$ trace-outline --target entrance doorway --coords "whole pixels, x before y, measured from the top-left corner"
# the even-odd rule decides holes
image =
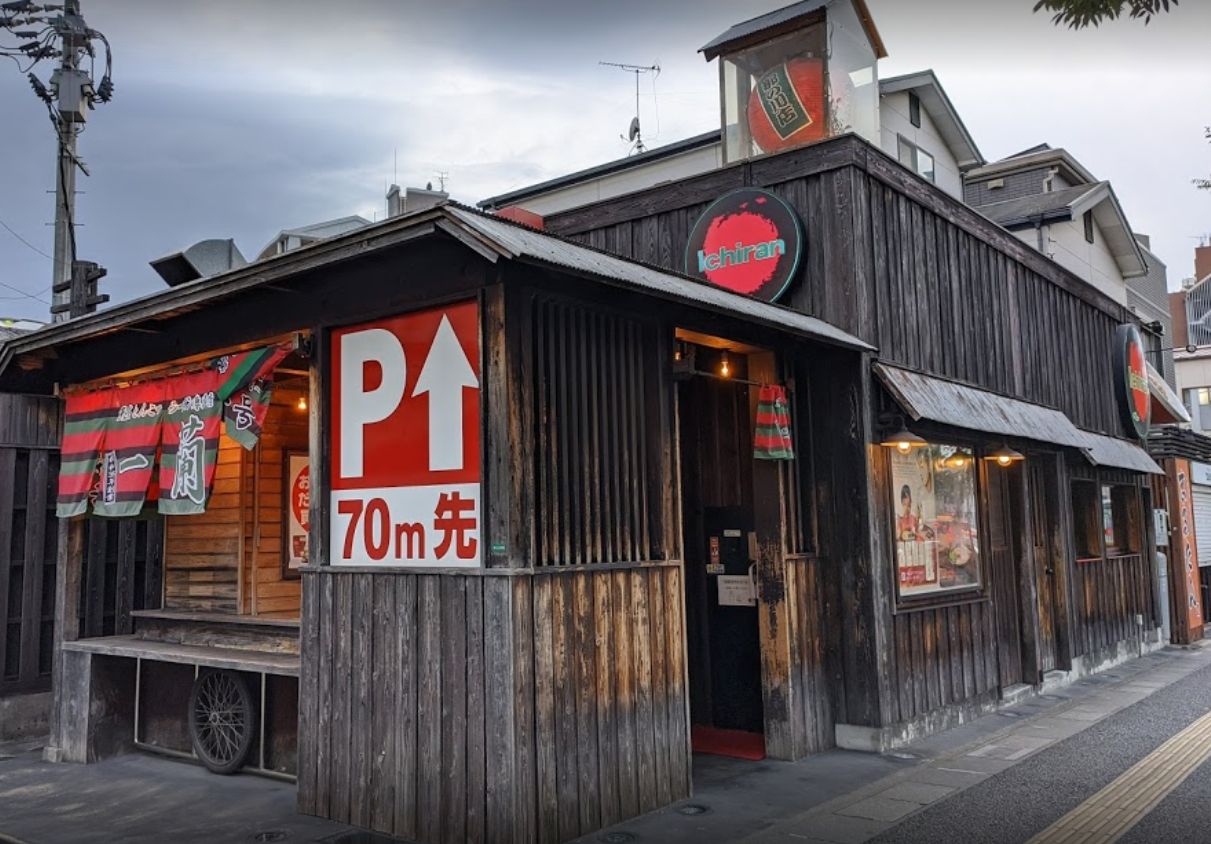
[[[1040,672],[1045,673],[1058,667],[1058,620],[1061,607],[1059,573],[1062,563],[1052,541],[1055,530],[1053,510],[1058,482],[1053,469],[1055,458],[1032,458],[1028,463],[1028,484],[1034,551],[1035,573],[1039,612],[1039,634]]]
[[[757,537],[754,524],[753,491],[754,480],[753,423],[757,390],[748,382],[750,355],[761,350],[694,334],[693,342],[681,341],[678,405],[685,563],[687,641],[693,750],[758,760],[764,756],[761,647],[756,596]]]
[[[1006,468],[986,463],[985,474],[988,504],[990,537],[989,548],[999,648],[998,661],[1002,688],[1022,683],[1025,678],[1023,655],[1023,621],[1020,574],[1022,570],[1025,546],[1023,503],[1023,466],[1019,463]]]

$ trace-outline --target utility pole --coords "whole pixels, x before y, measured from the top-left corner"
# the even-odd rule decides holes
[[[80,11],[80,0],[66,0],[61,4],[36,5],[28,0],[0,3],[0,30],[27,41],[14,47],[0,44],[0,54],[30,62],[23,69],[35,94],[46,104],[57,139],[55,221],[52,275],[52,316],[55,322],[92,311],[109,297],[96,295],[96,279],[105,274],[94,263],[78,261],[75,233],[75,188],[77,167],[87,176],[89,172],[77,155],[77,138],[96,103],[109,101],[112,96],[112,54],[104,34],[88,27]],[[84,67],[85,62],[96,63],[95,39],[105,45],[105,71],[100,83],[94,87],[93,71]],[[49,88],[31,71],[41,60],[56,57],[60,60],[58,68],[51,74]],[[90,288],[91,292],[78,301],[72,294]],[[87,283],[73,283],[73,276],[89,279]]]

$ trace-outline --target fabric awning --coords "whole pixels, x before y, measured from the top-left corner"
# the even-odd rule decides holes
[[[876,362],[874,369],[880,380],[900,406],[916,421],[924,420],[997,435],[1017,437],[1076,448],[1086,448],[1088,436],[1075,426],[1065,414],[1055,409],[1004,396],[977,388]]]
[[[1191,418],[1178,395],[1169,385],[1161,374],[1151,364],[1147,364],[1147,374],[1149,389],[1153,403],[1152,414],[1152,424],[1171,424],[1181,422],[1190,422]]]
[[[1094,465],[1125,469],[1138,472],[1154,474],[1164,474],[1163,470],[1144,449],[1128,441],[1113,437],[1082,431],[1088,443],[1081,449],[1085,455]]]

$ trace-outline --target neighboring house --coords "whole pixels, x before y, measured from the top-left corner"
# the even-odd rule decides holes
[[[1211,432],[1211,246],[1203,245],[1195,249],[1195,275],[1182,291],[1171,294],[1169,298],[1173,324],[1179,326],[1174,344],[1178,349],[1174,352],[1176,387],[1192,419],[1192,428],[1202,432]]]
[[[1175,330],[1170,308],[1167,284],[1167,266],[1150,250],[1150,236],[1136,233],[1135,237],[1144,255],[1148,269],[1147,274],[1127,280],[1127,304],[1146,327],[1159,325],[1160,331],[1150,333],[1157,334],[1162,344],[1159,351],[1150,362],[1162,375],[1171,388],[1176,388],[1173,349],[1185,345],[1184,334],[1180,341]]]
[[[932,70],[928,70],[879,81],[878,127],[871,141],[915,173],[958,199],[963,199],[963,173],[984,163],[981,153]],[[479,203],[486,211],[518,206],[540,216],[559,212],[701,174],[725,166],[721,132],[717,129],[651,150],[489,198]]]
[[[880,146],[907,167],[957,198],[963,198],[963,174],[985,163],[982,155],[932,70],[880,80]]]
[[[0,343],[43,327],[45,323],[37,321],[19,318],[0,318]]]
[[[354,215],[292,229],[282,230],[258,255],[256,260],[260,260],[284,253],[321,240],[350,232],[371,225],[371,221],[360,216]]]
[[[1126,281],[1147,275],[1150,267],[1109,182],[1099,181],[1067,152],[1044,144],[967,172],[965,198],[968,203],[1082,279],[1123,304],[1129,304]]]
[[[1195,274],[1181,293],[1173,295],[1182,297],[1184,301],[1184,320],[1188,333],[1188,342],[1198,346],[1211,345],[1211,282],[1211,245],[1201,245],[1195,249]]]

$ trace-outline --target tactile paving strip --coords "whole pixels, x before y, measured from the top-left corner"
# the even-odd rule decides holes
[[[1106,844],[1118,839],[1152,810],[1166,796],[1211,756],[1211,714],[1209,712],[1169,739],[1098,792],[1031,839],[1029,844]]]

